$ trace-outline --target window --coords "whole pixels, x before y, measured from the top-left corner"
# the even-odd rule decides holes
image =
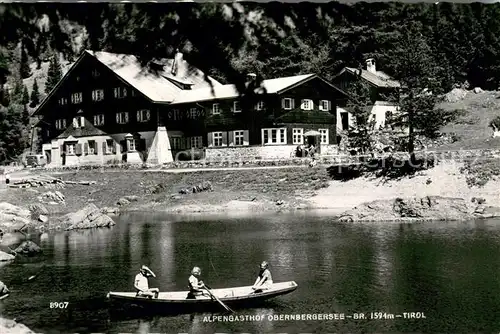
[[[328,100],[321,100],[319,106],[319,110],[324,111],[330,111],[330,101]]]
[[[174,150],[180,150],[182,148],[181,145],[181,137],[171,137],[171,149]]]
[[[275,144],[286,144],[286,129],[284,128],[277,128],[279,129],[273,128],[275,129],[262,129],[262,142],[264,145]]]
[[[85,120],[83,116],[78,116],[74,118],[73,119],[73,126],[75,129],[78,128],[83,128],[85,124]]]
[[[212,106],[212,114],[217,115],[215,114],[220,114],[219,104],[218,103],[214,103]]]
[[[202,138],[201,136],[197,136],[195,137],[191,137],[190,140],[191,148],[201,148],[203,147]]]
[[[304,143],[303,130],[302,128],[295,128],[291,131],[293,131],[293,144],[295,145],[299,145]]]
[[[117,124],[124,124],[128,123],[129,119],[128,114],[128,112],[118,112],[116,115],[116,120]]]
[[[127,148],[129,152],[135,152],[137,150],[138,146],[138,139],[132,138],[127,138]]]
[[[94,125],[96,126],[100,126],[104,125],[105,118],[104,114],[97,114],[99,115],[94,115]]]
[[[60,129],[65,129],[67,125],[66,120],[67,119],[57,119],[55,125],[56,129],[62,130]]]
[[[301,109],[306,110],[312,110],[313,108],[313,101],[309,99],[303,99],[301,102]]]
[[[59,101],[59,105],[67,105],[68,103],[68,102],[67,98],[60,98]]]
[[[289,98],[283,98],[282,101],[282,108],[286,110],[290,110],[293,109],[293,99]]]
[[[99,70],[98,72],[95,68],[93,71],[92,69],[92,76],[95,78],[100,76]]]
[[[198,113],[198,112],[197,108],[190,108],[189,112],[188,116],[189,114],[189,118],[195,119],[197,117]]]
[[[213,132],[213,146],[218,147],[222,146],[223,145],[222,138],[222,132]]]
[[[81,103],[83,99],[82,96],[82,92],[76,92],[78,93],[73,93],[71,96],[71,101],[73,104],[77,104]]]
[[[88,143],[88,154],[90,155],[97,154],[97,148],[96,141],[94,140],[89,140]]]
[[[146,122],[150,120],[150,111],[148,110],[138,110],[137,113],[137,121],[140,122]]]
[[[260,101],[256,104],[255,109],[256,110],[264,110],[265,105],[263,101]]]
[[[68,144],[67,142],[66,147],[66,154],[69,155],[75,155],[75,150],[76,144],[72,143],[73,144]]]
[[[234,145],[236,146],[240,146],[244,145],[244,131],[242,130],[237,130],[233,132],[234,136]]]
[[[169,119],[176,120],[180,120],[182,119],[182,115],[179,109],[174,109],[170,111],[169,110],[168,117]]]
[[[106,142],[106,154],[113,154],[114,148],[115,147],[114,142],[112,139],[107,139]]]
[[[329,144],[329,137],[328,139],[329,130],[327,129],[320,129],[318,130],[321,135],[321,144]]]
[[[239,101],[234,101],[233,104],[233,111],[234,113],[241,112],[241,107]]]
[[[127,89],[124,87],[118,87],[114,88],[114,97],[118,99],[125,98],[127,95]]]
[[[102,89],[97,89],[92,91],[92,100],[95,101],[100,101],[104,99],[104,90]]]

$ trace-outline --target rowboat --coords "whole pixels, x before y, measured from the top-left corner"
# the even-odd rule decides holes
[[[132,306],[152,307],[157,311],[161,310],[164,311],[172,310],[176,312],[185,312],[207,310],[211,309],[216,310],[221,308],[221,304],[216,300],[218,299],[228,306],[235,307],[247,306],[279,296],[291,293],[298,288],[297,282],[292,281],[273,283],[270,288],[261,292],[254,292],[251,286],[215,289],[209,290],[215,298],[208,296],[198,296],[194,299],[187,299],[188,291],[160,292],[157,298],[153,298],[138,296],[136,292],[108,292],[107,297],[111,303]]]

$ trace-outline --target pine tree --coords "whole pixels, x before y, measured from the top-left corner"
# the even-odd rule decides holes
[[[29,60],[28,55],[24,46],[22,43],[21,48],[21,56],[20,71],[20,75],[22,79],[24,79],[28,78],[32,75],[31,70],[29,64]]]
[[[0,94],[0,104],[3,106],[7,107],[9,106],[11,102],[11,98],[10,94],[9,89],[4,87],[5,88],[0,88],[1,89]]]
[[[27,105],[23,105],[22,121],[25,126],[28,126],[30,123],[30,114]]]
[[[30,98],[28,90],[26,86],[24,84],[23,86],[23,90],[22,103],[23,105],[27,105],[30,101]]]
[[[58,59],[57,53],[54,53],[53,57],[51,58],[47,74],[47,80],[45,88],[45,94],[49,94],[51,90],[55,87],[62,77],[62,72]]]
[[[22,104],[23,96],[23,88],[24,86],[22,80],[18,78],[15,78],[14,80],[12,93],[11,97],[11,101],[12,103],[21,105]]]
[[[40,96],[38,86],[37,81],[35,78],[31,95],[31,100],[30,107],[32,108],[36,107],[39,103],[40,102],[39,100]]]

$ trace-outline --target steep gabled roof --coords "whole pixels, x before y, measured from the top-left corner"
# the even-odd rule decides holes
[[[197,89],[207,87],[223,85],[211,77],[205,78],[205,74],[200,70],[191,66],[184,61],[183,64],[186,68],[185,74],[181,77],[174,76],[168,71],[172,66],[174,59],[161,59],[154,62],[159,65],[160,70],[154,71],[147,67],[143,66],[138,58],[133,55],[112,53],[108,52],[85,50],[68,71],[42,102],[33,115],[37,115],[42,108],[50,99],[59,88],[63,84],[85,56],[89,56],[93,57],[112,71],[122,80],[136,89],[142,94],[153,102],[162,103],[169,103],[183,90],[172,81],[176,81],[183,84],[190,85],[192,89]]]
[[[227,84],[229,85],[215,86],[213,88],[204,88],[188,91],[190,90],[183,91],[173,100],[172,105],[223,99],[237,98],[240,94],[235,85],[231,84]],[[279,94],[285,91],[312,79],[318,78],[324,81],[323,79],[314,74],[304,74],[306,75],[301,75],[263,80],[260,87],[255,90],[255,93],[260,94],[266,93],[267,94]],[[345,92],[330,84],[334,88],[345,94]]]
[[[363,69],[361,72],[361,77],[373,85],[383,88],[396,88],[400,87],[400,83],[392,78],[387,74],[382,71],[378,71],[373,72]],[[345,72],[348,72],[355,75],[358,75],[360,70],[355,68],[346,67],[336,76],[339,76]]]

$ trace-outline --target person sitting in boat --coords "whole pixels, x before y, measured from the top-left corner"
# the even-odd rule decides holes
[[[191,276],[189,278],[189,286],[190,292],[189,290],[188,298],[191,299],[196,298],[196,296],[210,296],[210,294],[206,290],[207,288],[203,282],[200,278],[201,273],[201,269],[200,268],[195,266],[192,270],[191,272]]]
[[[270,289],[273,283],[272,277],[271,273],[269,269],[269,265],[267,261],[263,261],[260,266],[260,271],[258,276],[252,288],[253,289],[255,293],[261,292],[264,290]]]
[[[151,298],[153,297],[158,298],[159,290],[158,288],[149,288],[148,277],[156,277],[155,275],[147,266],[143,265],[139,273],[135,276],[135,280],[134,287],[136,288],[138,296],[143,296]]]

